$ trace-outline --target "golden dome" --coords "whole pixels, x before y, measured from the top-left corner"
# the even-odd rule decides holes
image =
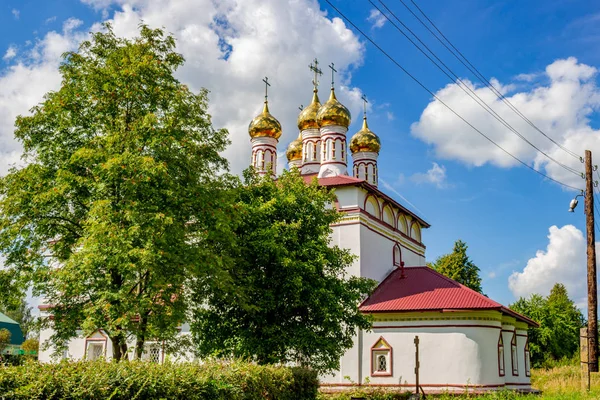
[[[363,119],[363,125],[360,131],[359,131],[351,138],[350,145],[350,149],[353,154],[359,152],[372,152],[379,153],[381,146],[379,137],[375,133],[370,130],[368,126],[366,116]]]
[[[248,131],[251,138],[264,137],[272,137],[276,139],[279,139],[282,133],[281,125],[278,120],[271,115],[268,108],[268,104],[265,100],[265,104],[262,113],[260,114],[251,121],[249,125]]]
[[[348,109],[340,103],[337,99],[333,88],[332,88],[329,100],[319,109],[317,116],[317,121],[320,127],[331,125],[342,126],[348,128],[351,122],[351,115]]]
[[[287,149],[286,154],[288,161],[295,161],[300,160],[302,159],[302,155],[303,145],[301,136],[299,135],[297,139],[296,139],[290,143]]]
[[[298,117],[297,124],[300,131],[307,129],[318,129],[319,127],[317,120],[317,114],[321,106],[317,93],[316,88],[313,92],[313,97],[310,105],[303,109]]]

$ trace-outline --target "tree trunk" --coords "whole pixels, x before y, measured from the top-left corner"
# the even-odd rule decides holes
[[[122,332],[110,337],[113,347],[113,361],[118,362],[124,359],[126,360],[128,359],[127,352],[127,345],[125,339],[125,337]]]
[[[142,356],[145,341],[148,318],[147,313],[141,317],[140,322],[140,327],[136,338],[135,359],[140,360]]]

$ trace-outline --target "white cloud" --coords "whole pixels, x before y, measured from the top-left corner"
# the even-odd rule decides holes
[[[329,18],[316,0],[297,0],[286,2],[275,0],[216,1],[210,0],[171,0],[159,2],[148,0],[81,0],[96,9],[110,12],[110,20],[117,35],[131,37],[138,35],[138,26],[141,20],[153,27],[162,27],[177,38],[177,49],[186,59],[186,64],[176,73],[179,79],[196,91],[203,87],[210,90],[210,109],[213,125],[217,128],[226,127],[229,131],[232,144],[224,154],[231,162],[232,171],[237,173],[249,165],[250,147],[247,127],[250,120],[262,109],[263,77],[268,76],[272,85],[269,93],[270,109],[273,115],[281,121],[284,131],[279,144],[279,151],[283,152],[289,143],[298,136],[296,122],[299,104],[307,105],[312,96],[311,75],[307,65],[316,57],[321,61],[324,73],[320,93],[321,100],[326,102],[329,92],[327,63],[334,62],[339,73],[336,79],[338,99],[356,115],[360,112],[362,91],[351,85],[351,71],[362,64],[364,46],[339,18]],[[12,66],[0,75],[0,142],[10,142],[9,150],[21,149],[12,138],[14,118],[20,113],[24,113],[42,99],[44,92],[58,88],[60,80],[57,70],[62,52],[78,43],[75,38],[84,34],[79,31],[80,21],[72,19],[64,23],[62,34],[48,34],[44,42],[36,45],[29,62]],[[90,30],[102,29],[96,23]],[[5,171],[0,164],[0,174]],[[198,13],[189,10],[203,10]]]
[[[3,55],[3,60],[7,61],[13,58],[17,55],[17,50],[15,46],[11,45],[12,46],[9,46],[4,56]]]
[[[386,116],[388,120],[388,121],[392,121],[395,120],[395,116],[394,116],[393,112],[388,112],[390,111],[386,112]]]
[[[411,180],[419,184],[426,183],[435,185],[438,188],[444,188],[448,187],[446,180],[446,170],[445,166],[439,164],[433,161],[432,166],[427,172],[423,173],[416,173],[411,176]]]
[[[53,16],[48,18],[45,20],[46,25],[47,24],[52,23],[56,21],[57,17],[56,16]]]
[[[596,68],[580,63],[573,57],[556,61],[546,67],[543,75],[550,82],[545,86],[540,84],[527,91],[515,92],[515,85],[491,81],[506,98],[543,131],[555,140],[578,154],[583,154],[584,149],[600,151],[600,132],[590,127],[590,117],[600,106],[600,91],[595,82]],[[434,146],[436,156],[462,161],[468,165],[481,166],[488,163],[504,168],[519,166],[517,162],[485,139],[450,112],[438,100],[432,100],[424,110],[419,120],[411,126],[412,135]],[[455,84],[450,84],[435,93],[438,97],[505,149],[530,165],[561,181],[578,187],[582,185],[581,178],[550,161],[512,133],[472,100]],[[500,115],[530,141],[560,162],[577,170],[583,169],[581,163],[545,138],[514,113],[488,89],[464,81]],[[523,74],[520,79],[534,78]]]
[[[60,77],[57,69],[60,61],[60,55],[66,51],[74,49],[83,37],[83,34],[64,29],[61,33],[51,31],[31,49],[22,55],[19,60],[0,72],[0,174],[5,174],[9,167],[19,163],[22,147],[14,138],[14,123],[18,114],[27,114],[30,108],[41,101],[45,93],[51,90],[56,90],[60,84]]]
[[[368,18],[367,19],[368,22],[371,22],[372,26],[372,29],[375,29],[383,27],[387,20],[385,16],[378,10],[376,9],[372,9]]]
[[[20,11],[17,9],[12,9],[11,12],[14,18],[18,20],[20,17]]]
[[[538,250],[533,258],[529,259],[524,269],[519,272],[513,272],[508,279],[508,286],[515,297],[526,297],[534,293],[547,296],[555,283],[561,283],[565,285],[571,298],[580,306],[585,306],[587,293],[586,241],[582,232],[572,225],[566,225],[561,228],[555,226],[549,227],[548,244],[546,250]],[[600,248],[597,243],[597,253]]]

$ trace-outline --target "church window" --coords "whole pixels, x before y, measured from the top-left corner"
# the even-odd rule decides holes
[[[371,351],[371,376],[392,376],[392,349],[388,342],[382,337],[372,346]]]
[[[154,343],[152,344],[146,344],[144,349],[144,353],[142,358],[146,360],[147,361],[154,363],[160,363],[161,361],[161,350],[159,345]]]
[[[396,243],[393,248],[393,265],[397,267],[402,267],[403,265],[402,259],[401,256],[401,251],[400,244]]]
[[[342,140],[341,145],[341,160],[344,161],[345,159],[345,144]]]
[[[95,342],[89,342],[87,347],[87,351],[86,353],[87,359],[92,361],[100,359],[104,354],[104,344],[102,341],[101,343]]]
[[[368,183],[369,179],[369,166],[367,165],[365,165],[365,179]]]
[[[337,141],[333,141],[332,144],[332,159],[335,160],[336,156],[336,145]]]
[[[265,168],[265,153],[263,150],[261,153],[260,151],[261,168],[261,170],[264,170]]]
[[[527,377],[531,377],[530,364],[530,358],[529,343],[528,338],[525,345],[524,354],[524,358],[525,374]]]
[[[511,341],[511,356],[512,372],[514,376],[518,376],[519,373],[518,368],[517,344],[516,335],[517,334],[513,334],[513,337]]]
[[[308,159],[308,153],[307,146],[306,142],[303,146],[303,151],[304,159],[305,163]]]
[[[307,146],[308,152],[310,154],[312,154],[313,153],[314,145],[312,142],[309,142]],[[313,154],[313,161],[315,157]]]
[[[502,335],[502,332],[500,332],[500,335],[498,343],[498,360],[499,376],[504,376],[505,374],[505,369],[504,348]]]
[[[317,160],[317,147],[316,142],[312,148],[312,154],[313,160]]]
[[[378,173],[377,168],[378,167],[374,166],[373,183],[376,184],[377,184],[377,175]]]
[[[256,166],[256,151],[253,151],[252,154],[252,164],[255,168]]]

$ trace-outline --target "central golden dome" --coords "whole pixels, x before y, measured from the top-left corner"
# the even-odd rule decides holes
[[[278,139],[281,137],[282,131],[281,125],[277,119],[270,114],[268,107],[268,102],[265,101],[264,107],[262,113],[257,116],[250,122],[248,130],[249,134],[251,138],[264,137],[271,137]]]
[[[370,130],[368,126],[366,116],[363,119],[363,125],[360,131],[359,131],[351,138],[350,145],[350,149],[353,154],[359,152],[372,152],[379,153],[381,146],[379,137],[375,133]]]
[[[321,106],[317,93],[316,88],[313,92],[313,97],[310,105],[302,110],[298,117],[297,124],[300,131],[307,129],[318,129],[319,127],[317,120],[317,114]]]
[[[296,139],[290,143],[287,149],[286,154],[288,161],[294,161],[301,160],[302,158],[302,153],[303,147],[302,138],[300,134],[297,139]]]
[[[330,97],[326,103],[319,109],[317,116],[317,121],[320,127],[332,125],[341,126],[348,128],[351,122],[351,115],[348,109],[338,101],[335,95],[334,89],[332,87]]]

